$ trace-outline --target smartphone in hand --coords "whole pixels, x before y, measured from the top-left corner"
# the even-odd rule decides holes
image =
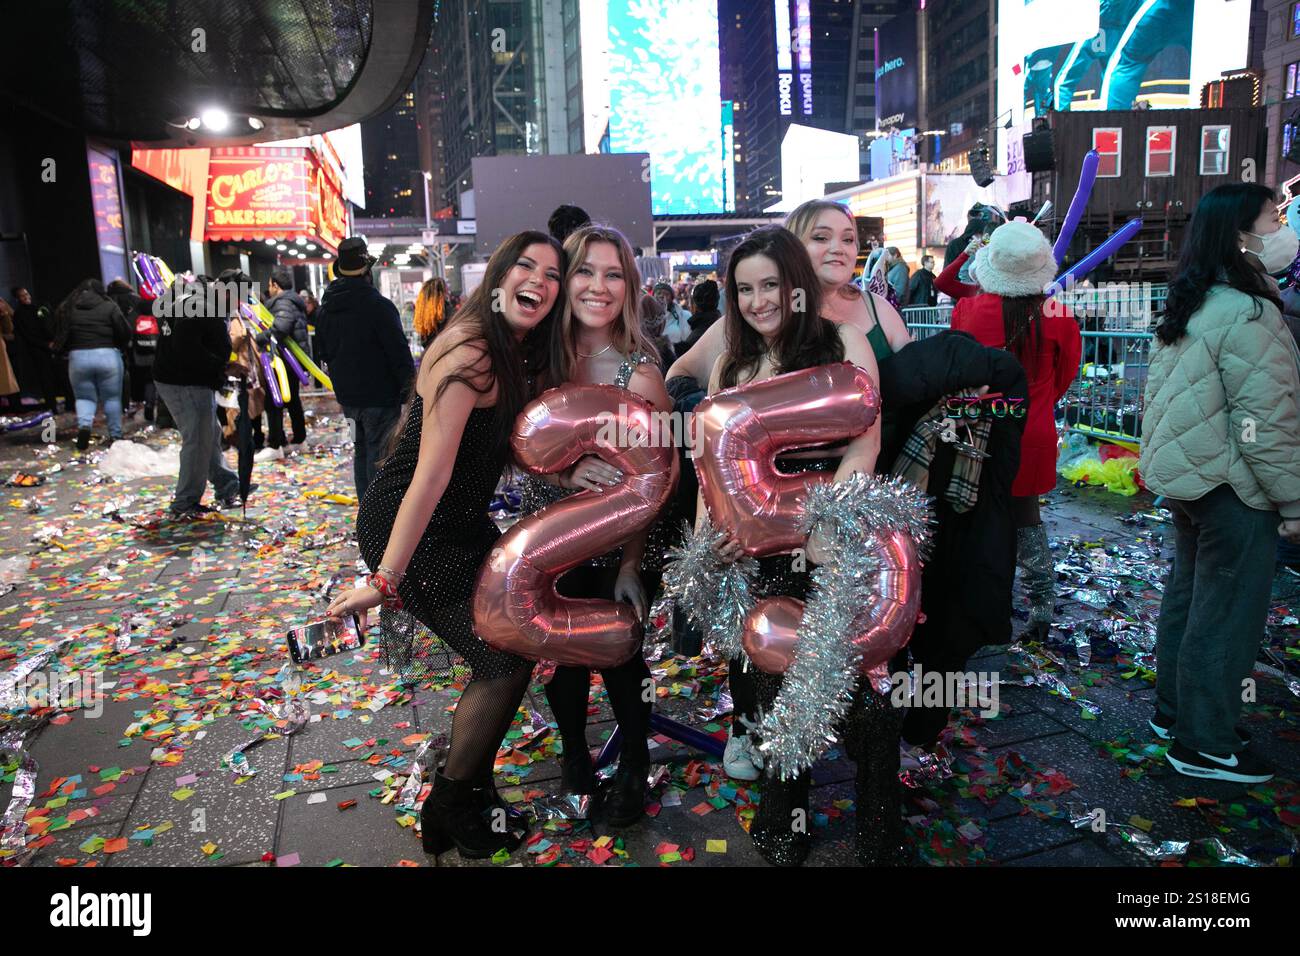
[[[349,614],[338,620],[328,618],[290,629],[287,633],[287,645],[291,659],[297,663],[320,659],[342,652],[356,650],[365,644],[365,633],[356,614]]]

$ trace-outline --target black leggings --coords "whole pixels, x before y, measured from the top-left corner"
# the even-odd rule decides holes
[[[1017,529],[1036,526],[1042,523],[1039,506],[1039,495],[1016,496],[1012,496],[1012,515]]]
[[[616,667],[601,669],[600,673],[607,690],[609,701],[622,735],[622,756],[628,764],[648,764],[648,735],[653,696],[652,678],[642,650],[639,646],[629,661]],[[586,734],[590,680],[590,670],[584,667],[558,666],[546,689],[547,699],[558,726],[566,754],[577,754],[587,749]],[[557,582],[557,592],[566,597],[581,598],[612,598],[617,569],[581,565],[563,575]],[[642,575],[648,602],[653,598],[658,583],[657,576]]]

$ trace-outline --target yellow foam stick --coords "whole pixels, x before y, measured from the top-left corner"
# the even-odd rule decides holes
[[[328,390],[333,391],[332,381],[306,354],[293,338],[288,338],[285,342],[290,351],[308,374],[315,378]],[[272,328],[273,318],[267,309],[260,302],[252,301],[250,305],[256,320],[262,328],[268,329]]]
[[[283,403],[287,404],[291,396],[286,367],[285,364],[278,354],[272,353],[270,362],[272,370],[275,373],[280,394]]]

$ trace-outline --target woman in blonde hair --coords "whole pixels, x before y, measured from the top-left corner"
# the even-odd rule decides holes
[[[446,313],[447,297],[447,288],[443,278],[435,277],[426,281],[422,286],[416,300],[414,319],[414,329],[419,337],[422,350],[427,347],[443,324]]]
[[[856,224],[852,212],[844,204],[824,199],[815,199],[801,204],[786,218],[785,227],[799,239],[810,256],[820,284],[821,315],[829,320],[859,329],[866,337],[878,363],[913,340],[900,314],[883,296],[861,290],[852,282],[859,249]],[[718,321],[706,331],[695,345],[675,362],[667,377],[689,376],[700,383],[706,382],[715,361],[724,351],[724,323]]]
[[[552,338],[547,385],[607,383],[630,390],[662,412],[672,409],[658,364],[659,354],[642,330],[640,318],[640,277],[629,241],[614,228],[589,224],[566,238],[565,307]],[[643,694],[651,673],[639,649],[629,662],[600,672],[623,737],[619,768],[604,805],[606,822],[614,826],[629,826],[643,816],[647,780],[650,703]],[[647,548],[647,532],[627,540],[621,548],[572,569],[559,579],[556,590],[566,597],[611,599],[631,603],[644,622],[662,566],[662,546],[658,534]],[[563,741],[562,788],[567,793],[595,793],[594,766],[585,736],[590,678],[587,668],[560,666],[547,686],[547,697]],[[580,489],[599,491],[619,483],[623,476],[612,465],[589,455],[568,471],[550,480],[531,475],[524,481],[522,511],[527,515]]]

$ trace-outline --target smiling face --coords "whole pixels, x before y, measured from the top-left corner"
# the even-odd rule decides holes
[[[836,288],[851,282],[858,253],[857,233],[855,224],[841,211],[834,209],[824,209],[818,215],[810,231],[802,240],[820,280],[825,286]]]
[[[567,287],[567,292],[574,320],[583,327],[590,329],[601,329],[609,327],[623,310],[628,290],[628,278],[624,271],[617,248],[609,242],[596,241],[588,243],[582,259],[572,268]]]
[[[734,274],[736,302],[741,315],[745,322],[766,339],[771,340],[777,333],[781,326],[783,318],[783,299],[780,269],[774,259],[757,253],[736,263]]]
[[[516,335],[522,336],[544,319],[550,312],[559,294],[561,279],[559,256],[554,248],[541,242],[526,247],[507,272],[502,284],[504,317]]]

